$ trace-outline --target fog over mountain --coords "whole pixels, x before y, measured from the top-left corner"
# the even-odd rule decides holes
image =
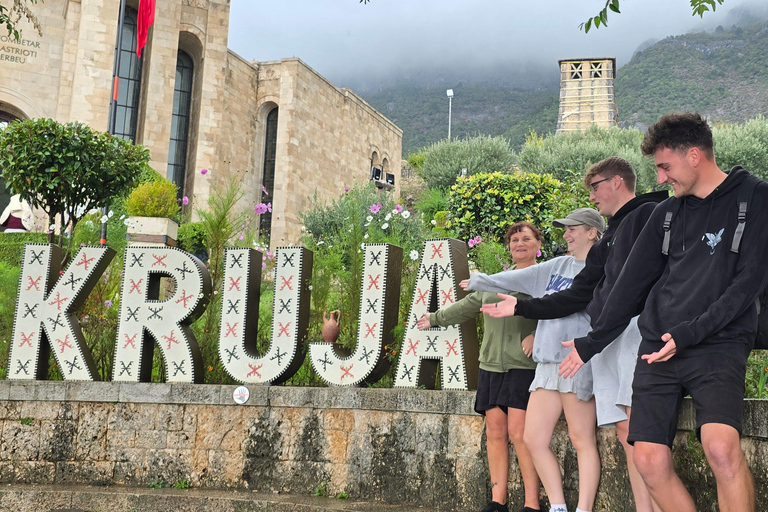
[[[558,77],[557,60],[561,58],[615,56],[620,66],[627,62],[637,50],[669,35],[713,29],[720,25],[729,26],[768,16],[768,4],[763,0],[728,0],[714,12],[706,13],[703,19],[691,16],[690,3],[685,0],[622,0],[622,14],[609,13],[609,25],[584,34],[577,26],[604,6],[604,0],[567,0],[484,2],[469,0],[372,0],[366,5],[354,0],[290,0],[283,2],[232,0],[229,45],[232,50],[249,60],[268,61],[288,57],[298,57],[336,84],[349,87],[362,94],[370,94],[396,83],[406,82],[416,86],[451,86],[457,83],[492,83],[509,87],[531,89],[556,87]]]

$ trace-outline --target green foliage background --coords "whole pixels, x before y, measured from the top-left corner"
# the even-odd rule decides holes
[[[468,176],[483,172],[509,172],[516,160],[514,151],[510,147],[508,140],[503,137],[479,136],[453,141],[444,140],[436,143],[422,150],[424,161],[419,170],[419,174],[426,182],[428,187],[446,189],[455,183],[457,178],[464,168]]]

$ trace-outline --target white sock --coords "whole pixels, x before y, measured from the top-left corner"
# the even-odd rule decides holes
[[[550,507],[550,512],[567,512],[567,509],[566,504],[552,504]]]
[[[590,511],[585,511],[577,507],[576,512],[592,512]]]

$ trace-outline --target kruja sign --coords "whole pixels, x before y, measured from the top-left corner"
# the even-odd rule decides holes
[[[392,330],[397,326],[401,278],[402,248],[388,244],[365,244],[361,286],[360,315],[355,348],[352,352],[332,343],[313,342],[304,350],[309,321],[313,253],[304,247],[277,248],[270,346],[261,354],[256,350],[262,254],[252,249],[230,249],[226,250],[218,340],[219,356],[227,372],[238,382],[254,384],[281,384],[296,373],[308,352],[313,369],[331,386],[356,386],[377,381],[390,369],[384,347],[392,342]],[[212,289],[210,274],[199,259],[177,248],[130,246],[125,251],[118,326],[114,352],[113,381],[148,382],[152,372],[153,342],[161,349],[168,382],[203,383],[203,367],[200,349],[189,325],[205,311]],[[75,315],[116,253],[108,247],[82,247],[64,271],[60,271],[61,251],[56,245],[27,244],[24,250],[7,375],[12,380],[44,379],[48,372],[47,364],[51,350],[65,380],[98,380],[98,374]],[[395,378],[395,387],[434,387],[438,367],[443,389],[472,389],[476,388],[478,343],[474,319],[455,326],[418,330],[415,323],[425,312],[449,306],[459,300],[459,282],[469,276],[465,243],[454,239],[425,240]],[[159,301],[161,278],[170,278],[175,282],[171,296]]]

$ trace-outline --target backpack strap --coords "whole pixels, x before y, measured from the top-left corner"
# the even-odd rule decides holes
[[[734,233],[732,244],[730,250],[734,253],[738,254],[741,241],[745,227],[748,208],[748,204],[751,200],[752,196],[757,185],[762,180],[750,174],[748,174],[740,186],[737,199],[738,209],[738,223]]]
[[[666,212],[664,222],[663,224],[664,236],[662,244],[662,254],[668,257],[671,237],[671,225],[673,217],[678,211],[680,207],[681,200],[677,198],[672,199],[673,204],[669,206],[671,209]]]

